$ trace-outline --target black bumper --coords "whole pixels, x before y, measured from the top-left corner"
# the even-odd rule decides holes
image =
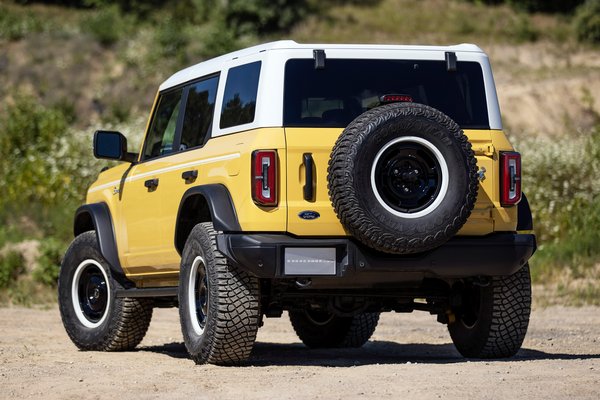
[[[219,234],[217,242],[218,249],[240,267],[261,278],[315,278],[321,280],[344,280],[351,286],[375,285],[423,279],[424,277],[459,278],[478,276],[508,276],[519,270],[537,250],[535,236],[530,234],[497,233],[485,236],[457,236],[438,248],[427,252],[410,255],[393,255],[374,251],[348,238],[298,238],[283,234],[232,234]],[[336,248],[335,273],[329,276],[286,275],[284,265],[284,248]]]

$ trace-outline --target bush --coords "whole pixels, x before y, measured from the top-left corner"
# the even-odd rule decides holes
[[[11,40],[17,40],[22,38],[33,32],[39,32],[44,29],[44,25],[36,14],[29,12],[16,12],[1,4],[0,5],[0,38]]]
[[[585,0],[468,0],[471,2],[488,4],[493,5],[503,4],[508,4],[515,8],[530,12],[541,12],[564,13],[573,11],[577,7]]]
[[[574,26],[577,37],[579,41],[592,43],[596,44],[600,43],[600,0],[588,0],[578,8],[574,20]]]
[[[187,35],[182,25],[175,20],[170,18],[168,18],[161,22],[155,32],[155,39],[160,47],[160,53],[162,57],[175,58],[180,62],[185,62],[185,52],[188,41]]]
[[[61,263],[66,247],[63,242],[54,238],[50,238],[43,241],[40,246],[40,255],[37,261],[38,264],[33,273],[34,280],[47,286],[56,287]]]
[[[5,254],[0,256],[0,288],[4,288],[8,287],[11,283],[15,282],[19,276],[25,271],[24,265],[24,261],[23,257],[20,252],[14,251],[9,251]]]
[[[310,10],[310,6],[308,0],[229,0],[223,11],[228,27],[235,30],[238,35],[249,34],[260,34],[278,31],[285,31],[292,27],[297,22],[307,16]]]
[[[199,55],[203,58],[212,58],[238,49],[241,47],[240,43],[235,34],[231,29],[229,29],[223,21],[216,21],[210,25],[210,27],[202,37],[203,38],[202,43],[203,45]]]
[[[65,112],[62,105],[58,107],[44,107],[32,97],[17,95],[13,104],[7,104],[0,114],[0,194],[0,225],[20,224],[20,220],[24,217],[37,222],[43,233],[48,234],[66,236],[75,206],[83,200],[85,190],[96,173],[97,163],[89,155],[90,142],[89,136],[76,136],[69,128],[70,117]]]
[[[515,143],[523,155],[523,188],[530,202],[534,219],[534,226],[540,246],[532,262],[541,269],[540,274],[551,273],[552,267],[567,267],[576,270],[600,261],[600,182],[597,178],[600,173],[600,126],[590,133],[576,138],[567,138],[559,140],[541,139],[530,139]]]
[[[111,46],[122,38],[127,27],[127,22],[123,17],[120,10],[117,6],[108,6],[95,11],[92,16],[83,21],[82,29],[92,35],[102,46]]]

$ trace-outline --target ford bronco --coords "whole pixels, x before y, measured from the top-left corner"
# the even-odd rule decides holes
[[[139,344],[147,331],[154,307],[178,307],[185,346],[195,363],[236,364],[248,359],[264,317],[281,317],[286,311],[298,336],[308,347],[360,347],[373,335],[381,312],[427,311],[449,327],[450,338],[464,357],[493,358],[512,356],[519,350],[527,330],[531,303],[531,286],[528,260],[536,249],[529,206],[521,190],[521,161],[503,132],[497,95],[488,56],[477,46],[314,45],[280,41],[241,50],[189,67],[171,76],[159,87],[140,151],[129,153],[124,135],[113,131],[96,131],[94,137],[94,156],[123,162],[100,173],[74,218],[74,240],[64,256],[59,277],[59,299],[62,321],[71,340],[82,350],[128,350]]]

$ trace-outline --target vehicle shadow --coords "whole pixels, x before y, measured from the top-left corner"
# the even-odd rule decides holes
[[[444,364],[474,362],[490,362],[490,360],[472,359],[466,359],[459,354],[452,344],[430,344],[416,343],[404,344],[386,341],[370,341],[361,348],[357,349],[309,349],[300,343],[292,343],[288,344],[261,342],[256,343],[250,360],[243,365],[250,366],[306,366],[347,367],[380,364],[403,364],[407,363],[428,364]],[[513,362],[537,360],[564,360],[587,359],[600,359],[600,354],[574,354],[552,353],[531,349],[523,348],[512,358],[497,360],[493,362]],[[166,355],[175,358],[183,359],[188,357],[184,344],[175,342],[163,345],[139,347],[139,351],[147,351]]]

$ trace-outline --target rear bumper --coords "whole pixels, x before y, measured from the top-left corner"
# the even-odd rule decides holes
[[[298,238],[283,234],[220,234],[217,239],[218,249],[237,265],[260,278],[315,278],[321,280],[344,280],[351,286],[376,286],[388,283],[422,279],[426,277],[451,278],[460,278],[476,276],[508,276],[519,270],[537,250],[535,236],[530,234],[498,233],[480,237],[456,237],[436,249],[424,253],[409,255],[394,255],[376,252],[348,238]],[[285,248],[335,248],[335,269],[329,276],[305,274],[285,274]]]

